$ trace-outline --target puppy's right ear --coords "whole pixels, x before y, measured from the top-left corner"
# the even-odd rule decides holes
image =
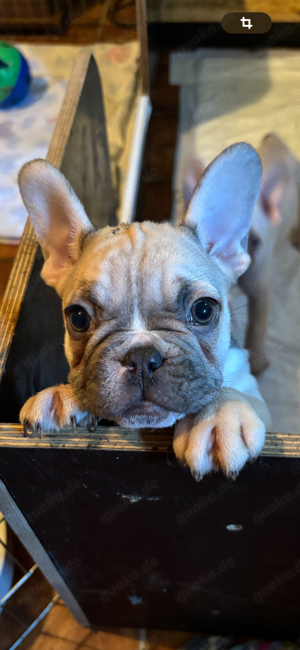
[[[259,156],[250,144],[244,143],[236,143],[225,150],[207,167],[192,197],[184,222],[187,227],[191,228],[206,252],[224,272],[230,282],[236,282],[239,276],[246,271],[251,261],[247,249],[247,242],[254,206],[258,197],[262,170]]]
[[[45,160],[37,159],[24,165],[19,174],[19,188],[24,204],[27,209],[38,239],[43,251],[45,262],[41,275],[46,283],[54,288],[61,295],[65,279],[71,268],[76,262],[80,254],[82,242],[86,233],[94,229],[87,216],[82,205],[66,179],[61,172]]]

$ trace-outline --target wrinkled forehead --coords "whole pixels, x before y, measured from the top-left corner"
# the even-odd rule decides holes
[[[92,293],[94,301],[102,305],[127,301],[138,300],[140,304],[146,303],[152,306],[169,303],[170,307],[186,294],[194,292],[221,300],[226,292],[225,282],[222,273],[204,252],[192,232],[185,228],[176,228],[168,224],[157,224],[144,222],[113,228],[106,228],[90,235],[85,242],[82,255],[74,270],[71,281],[68,285],[68,295],[72,292],[77,294]]]

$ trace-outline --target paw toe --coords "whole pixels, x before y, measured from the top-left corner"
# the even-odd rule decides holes
[[[248,408],[247,411],[243,415],[241,426],[241,437],[245,446],[248,450],[249,458],[254,459],[258,456],[263,446],[265,438],[265,427],[263,423],[260,419],[252,409]]]
[[[188,447],[186,451],[185,456],[187,462],[195,479],[199,481],[207,474],[213,471],[214,467],[212,451],[211,437],[212,433],[210,425],[209,427],[204,422],[202,426],[197,428],[197,431],[192,433],[190,438]]]
[[[187,417],[180,421],[176,424],[175,429],[173,440],[173,446],[174,452],[180,464],[184,465],[186,462],[185,455],[189,442],[190,428],[191,424],[189,415]]]
[[[29,420],[25,419],[23,421],[21,420],[22,425],[23,423],[23,435],[24,437],[28,437],[28,430],[30,426]]]
[[[191,469],[191,473],[196,482],[200,482],[203,478],[202,474],[198,471],[195,469]]]

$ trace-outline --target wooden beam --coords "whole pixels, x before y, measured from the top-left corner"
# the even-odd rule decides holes
[[[149,72],[148,49],[147,22],[146,0],[136,0],[137,28],[138,36],[140,44],[140,71],[142,83],[142,94],[149,95],[150,91]]]
[[[89,621],[75,598],[69,588],[35,534],[2,481],[0,479],[0,493],[1,511],[8,523],[30,554],[54,589],[58,592],[68,608],[80,624],[87,627],[89,626]]]
[[[72,429],[65,429],[59,432],[43,432],[40,439],[34,431],[25,439],[23,435],[23,427],[18,424],[0,424],[0,447],[35,448],[69,448],[134,451],[142,451],[146,452],[153,451],[170,453],[173,449],[172,445],[173,435],[172,430],[156,430],[152,431],[114,427],[100,426],[93,433],[85,427],[79,427],[76,435]],[[288,434],[267,432],[265,444],[260,456],[296,458],[300,457],[300,434]]]

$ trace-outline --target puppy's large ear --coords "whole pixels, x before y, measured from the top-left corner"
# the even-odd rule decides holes
[[[209,166],[205,171],[194,193],[183,223],[191,228],[199,239],[204,249],[218,264],[231,282],[235,282],[240,275],[246,270],[250,262],[250,258],[247,252],[247,240],[253,212],[254,206],[259,194],[261,175],[261,164],[260,159],[253,147],[245,143],[238,143],[223,151]]]
[[[85,233],[94,228],[88,219],[82,205],[62,173],[49,163],[44,160],[35,160],[24,165],[19,174],[19,186],[21,195],[28,212],[44,254],[45,262],[41,275],[47,284],[55,288],[60,295],[66,276],[79,257],[83,238]]]

